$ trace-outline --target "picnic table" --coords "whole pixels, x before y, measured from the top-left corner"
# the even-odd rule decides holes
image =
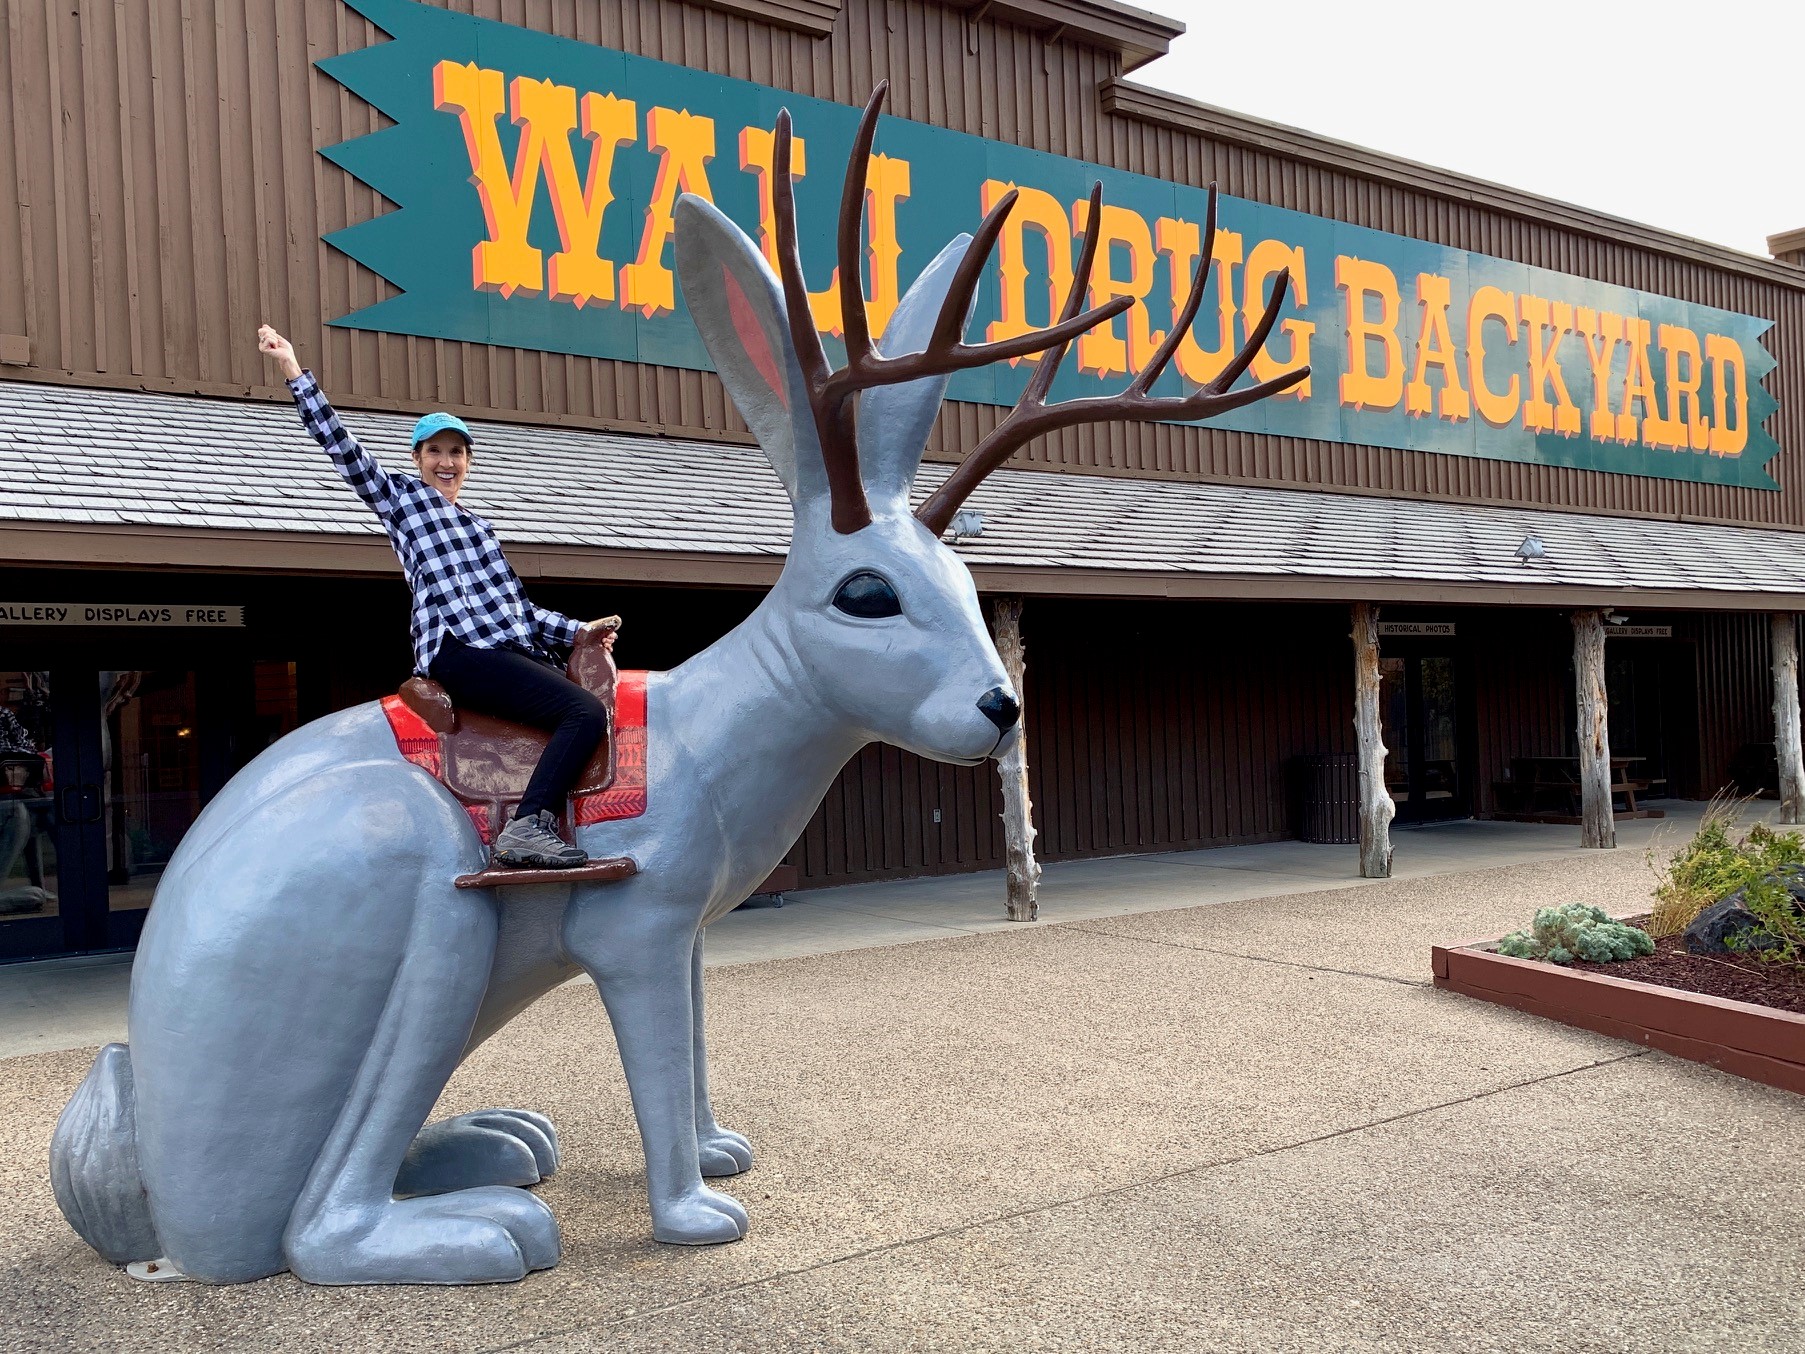
[[[1511,758],[1511,778],[1494,783],[1502,801],[1514,797],[1517,802],[1510,816],[1542,821],[1577,821],[1581,810],[1581,764],[1578,756],[1556,755],[1530,755]],[[1627,754],[1610,757],[1611,790],[1614,796],[1621,795],[1624,801],[1623,810],[1613,810],[1621,817],[1662,817],[1659,811],[1639,808],[1635,795],[1653,787],[1657,781],[1631,774],[1630,768],[1648,759],[1639,755]],[[1544,807],[1544,800],[1555,800],[1555,807]]]

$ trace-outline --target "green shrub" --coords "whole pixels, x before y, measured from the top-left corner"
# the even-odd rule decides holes
[[[1769,878],[1783,866],[1805,863],[1805,841],[1797,832],[1777,833],[1763,824],[1755,824],[1740,840],[1736,831],[1737,817],[1748,801],[1720,796],[1712,801],[1695,835],[1658,874],[1648,932],[1657,937],[1678,934],[1706,907],[1738,890],[1745,890],[1750,911],[1756,912],[1758,903],[1773,907],[1787,906],[1785,889]]]
[[[1498,942],[1498,953],[1511,957],[1565,964],[1580,960],[1599,963],[1624,960],[1654,953],[1654,942],[1646,931],[1613,919],[1599,909],[1575,902],[1558,907],[1538,909],[1529,932],[1513,932]]]
[[[1760,928],[1727,938],[1733,949],[1743,950],[1767,962],[1805,966],[1805,911],[1786,883],[1788,877],[1796,877],[1802,869],[1796,853],[1801,841],[1798,833],[1777,834],[1758,824],[1749,835],[1751,845],[1763,833],[1763,848],[1776,854],[1792,850],[1791,858],[1781,859],[1773,871],[1742,886],[1742,904],[1760,924]],[[1773,846],[1776,842],[1790,845]]]

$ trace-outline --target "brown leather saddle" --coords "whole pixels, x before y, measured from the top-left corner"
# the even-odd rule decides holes
[[[441,756],[440,778],[459,800],[487,808],[491,824],[507,821],[523,796],[534,769],[549,740],[549,733],[474,711],[457,711],[448,692],[436,680],[415,676],[402,685],[397,695],[439,737]],[[607,729],[571,794],[576,798],[606,790],[614,778],[616,664],[601,640],[615,627],[579,631],[566,672],[570,679],[596,695],[607,713]]]

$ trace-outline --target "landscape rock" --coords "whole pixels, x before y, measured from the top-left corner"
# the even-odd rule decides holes
[[[1731,939],[1760,931],[1758,920],[1743,907],[1741,891],[1737,891],[1706,907],[1685,930],[1684,939],[1687,951],[1697,954],[1720,954],[1732,952]],[[1741,948],[1759,948],[1745,941]]]

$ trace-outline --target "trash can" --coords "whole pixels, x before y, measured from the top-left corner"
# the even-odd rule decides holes
[[[1353,844],[1359,841],[1358,812],[1358,760],[1355,754],[1320,754],[1295,757],[1292,765],[1295,836],[1300,840],[1317,843]]]

